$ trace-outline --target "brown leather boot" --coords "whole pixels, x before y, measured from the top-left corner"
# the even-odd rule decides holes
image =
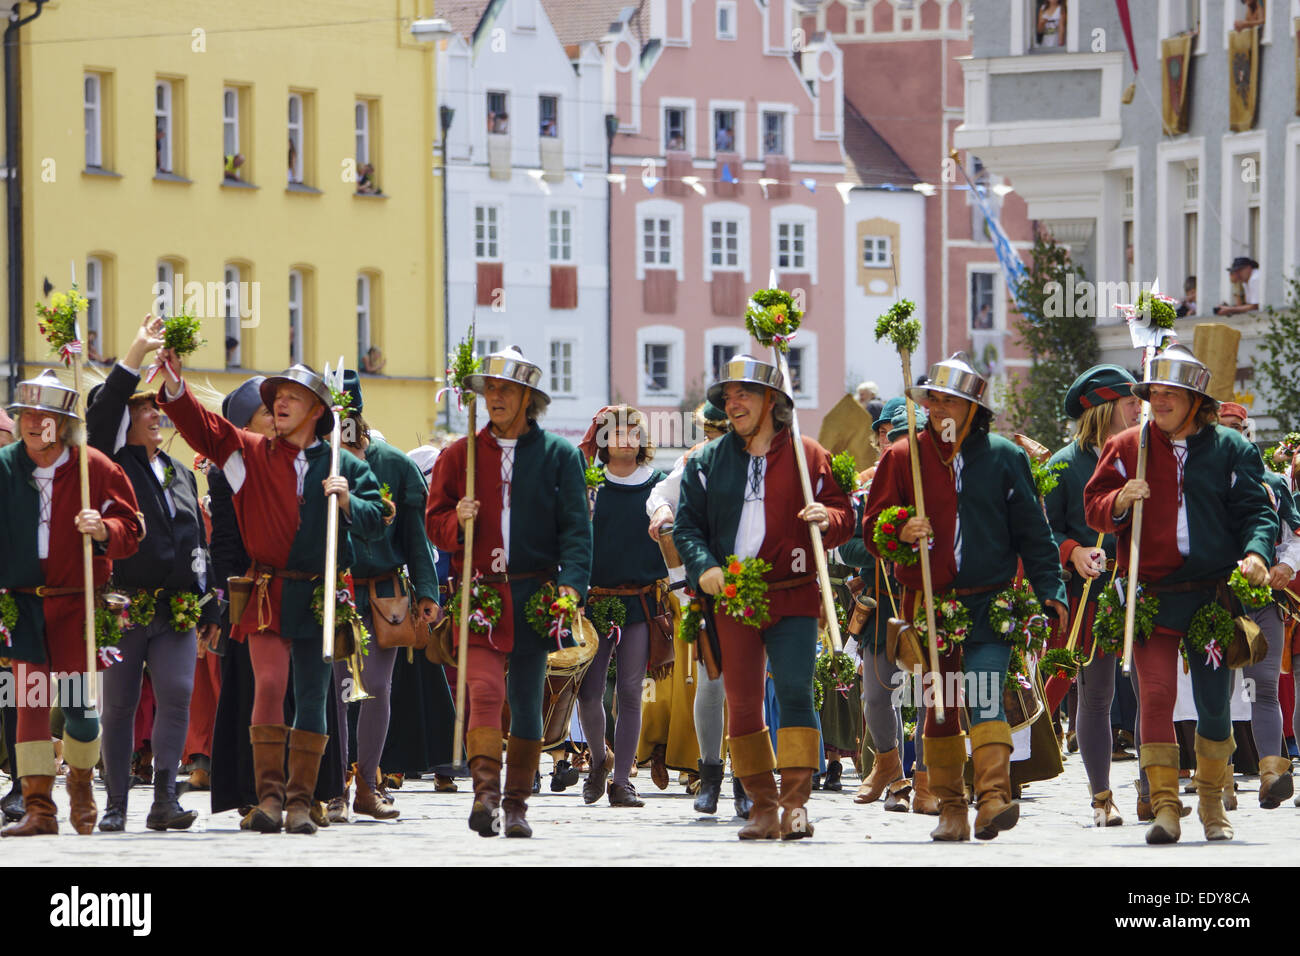
[[[1232,736],[1223,741],[1212,741],[1197,734],[1195,738],[1196,772],[1194,778],[1198,799],[1198,816],[1202,823],[1206,839],[1210,841],[1224,841],[1233,839],[1234,833],[1224,808],[1223,795],[1225,785],[1231,787],[1233,783],[1227,764],[1235,749],[1235,742]]]
[[[80,741],[65,735],[63,742],[63,758],[68,767],[65,783],[70,803],[70,821],[79,835],[93,834],[97,818],[97,809],[93,792],[93,771],[100,758],[100,741],[98,735],[93,741]]]
[[[285,725],[251,725],[249,731],[254,766],[255,790],[260,802],[241,823],[241,828],[263,833],[279,833],[283,826],[283,812],[286,791],[285,776],[285,747],[290,729]]]
[[[1261,809],[1273,809],[1279,806],[1282,801],[1292,796],[1294,789],[1291,773],[1291,760],[1286,756],[1268,756],[1260,759],[1259,764],[1260,777],[1259,798]]]
[[[1092,804],[1095,827],[1108,827],[1122,825],[1123,822],[1113,798],[1112,790],[1104,790],[1094,795]]]
[[[740,840],[779,839],[781,835],[780,807],[776,780],[772,773],[777,763],[767,727],[739,737],[729,737],[728,741],[731,757],[733,778],[740,780],[747,796],[752,802],[747,824],[737,833]]]
[[[1225,810],[1230,812],[1238,810],[1238,802],[1233,764],[1229,763],[1226,768],[1225,773],[1222,799]],[[1187,808],[1189,812],[1191,808]]]
[[[58,825],[55,805],[51,795],[55,778],[53,774],[47,775],[28,775],[20,778],[24,804],[24,814],[18,821],[8,824],[0,832],[1,837],[17,837],[43,835],[54,835],[58,833]]]
[[[1140,747],[1140,765],[1146,772],[1149,785],[1149,799],[1154,817],[1144,837],[1149,844],[1167,844],[1177,842],[1181,835],[1182,806],[1179,797],[1179,749],[1176,743],[1143,743]]]
[[[1013,828],[1018,821],[1019,804],[1011,798],[1010,757],[1012,749],[1010,727],[1005,721],[990,721],[972,725],[970,732],[972,745],[973,779],[978,802],[975,830],[976,839],[986,840],[995,838],[998,833]]]
[[[814,836],[814,828],[807,818],[806,805],[811,793],[813,776],[819,763],[821,746],[820,735],[815,727],[785,727],[778,730],[778,762],[781,778],[779,802],[781,809],[781,838],[786,841]]]
[[[379,820],[389,820],[399,818],[400,810],[393,806],[382,801],[375,790],[368,783],[360,773],[355,779],[357,789],[352,808],[354,812],[367,815]]]
[[[943,842],[969,841],[970,833],[963,776],[966,757],[966,734],[959,734],[954,736],[925,737],[924,744],[929,786],[932,794],[939,799],[940,819],[938,825],[931,833],[932,840]]]
[[[502,802],[504,834],[508,838],[530,838],[533,832],[526,819],[527,799],[531,794],[540,759],[542,740],[525,740],[512,735],[508,739],[504,794]]]
[[[903,778],[902,766],[898,748],[896,747],[888,751],[876,754],[872,768],[868,776],[862,782],[854,799],[855,803],[866,804],[877,801],[891,784]]]
[[[910,808],[910,798],[913,790],[912,783],[905,778],[890,782],[887,788],[883,805],[885,811],[907,813]]]
[[[920,814],[937,816],[941,813],[939,800],[930,789],[928,770],[915,770],[913,778],[911,812]]]
[[[295,728],[290,731],[288,746],[288,781],[286,789],[285,814],[285,830],[290,833],[313,834],[319,829],[312,817],[312,807],[315,802],[314,795],[321,759],[328,742],[328,735],[315,733]]]
[[[467,751],[472,780],[474,797],[468,826],[482,837],[499,836],[500,828],[496,823],[501,800],[501,729],[494,727],[483,727],[469,730],[467,736]]]

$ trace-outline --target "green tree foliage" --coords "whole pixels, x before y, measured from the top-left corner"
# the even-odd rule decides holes
[[[1265,386],[1270,399],[1268,413],[1277,419],[1280,433],[1285,433],[1300,430],[1300,378],[1296,375],[1300,367],[1300,280],[1288,276],[1287,305],[1279,310],[1269,305],[1264,310],[1267,317],[1268,327],[1259,344],[1261,352],[1268,357],[1257,363],[1257,371]]]

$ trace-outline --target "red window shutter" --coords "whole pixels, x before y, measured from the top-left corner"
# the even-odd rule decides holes
[[[764,178],[777,180],[777,184],[768,184],[767,196],[768,200],[787,199],[791,194],[791,188],[790,181],[791,175],[789,159],[783,155],[775,154],[768,154],[765,159]]]
[[[714,315],[736,318],[744,312],[744,296],[742,288],[743,273],[737,272],[718,271],[713,273],[711,284],[711,299],[712,311]]]
[[[676,312],[677,302],[677,278],[675,270],[667,269],[646,269],[643,284],[643,311],[649,314],[672,314]]]
[[[666,152],[666,167],[662,187],[664,196],[680,197],[686,195],[688,187],[682,182],[682,178],[693,174],[692,156],[684,150],[671,150]]]
[[[497,262],[477,262],[477,294],[476,301],[478,305],[492,306],[498,297],[497,292],[503,288],[503,263]]]
[[[555,309],[577,309],[577,267],[552,265],[550,272],[550,308]]]

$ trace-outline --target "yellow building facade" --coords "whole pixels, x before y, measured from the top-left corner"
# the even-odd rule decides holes
[[[382,353],[382,373],[362,376],[367,419],[406,451],[427,438],[436,422],[436,380],[445,369],[440,190],[431,159],[437,133],[434,48],[409,36],[410,19],[432,15],[432,0],[166,0],[53,0],[22,32],[25,376],[52,361],[36,326],[35,304],[70,282],[70,262],[92,305],[84,330],[103,359],[124,355],[145,313],[189,307],[200,316],[206,344],[188,360],[192,378],[225,394],[253,373],[272,374],[299,360],[320,369],[340,358],[355,369],[371,345]]]

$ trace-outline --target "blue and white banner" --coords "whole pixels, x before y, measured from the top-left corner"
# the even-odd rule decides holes
[[[1019,285],[1027,278],[1027,270],[1023,262],[1012,247],[1011,242],[1002,227],[996,213],[988,199],[985,188],[977,185],[971,191],[980,207],[1004,277],[1017,307],[1023,312],[1028,307],[1018,294]]]

